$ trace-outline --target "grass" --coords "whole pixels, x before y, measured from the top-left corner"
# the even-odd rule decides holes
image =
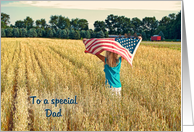
[[[98,58],[93,55],[84,53],[85,47],[82,41],[78,40],[52,39],[40,38],[2,38],[1,41],[1,122],[1,130],[7,130],[22,131],[26,130],[43,131],[121,131],[181,131],[181,54],[180,50],[172,50],[171,47],[160,48],[154,45],[142,42],[137,51],[133,61],[133,68],[125,61],[122,62],[121,69],[122,97],[120,98],[110,94],[109,88],[106,88],[104,84],[105,79],[105,75],[103,71],[103,65]],[[74,98],[76,94],[78,104],[58,104],[56,108],[51,102],[51,99],[61,99]],[[58,112],[61,107],[61,117],[46,117],[45,109],[50,109],[54,112]],[[48,99],[49,104],[39,103],[41,104],[32,104],[30,96],[36,96],[36,98],[41,100]]]
[[[167,48],[181,51],[181,42],[150,42],[142,41],[141,45],[149,46],[159,48]]]

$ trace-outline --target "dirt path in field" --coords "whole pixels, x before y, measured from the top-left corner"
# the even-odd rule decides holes
[[[19,58],[21,57],[21,46],[23,45],[19,44],[19,50],[20,50],[18,54],[18,59],[16,63],[15,74],[14,83],[12,93],[13,99],[12,103],[12,107],[13,109],[11,110],[10,117],[8,123],[8,131],[13,131],[14,129],[14,117],[16,113],[16,103],[19,103],[17,102],[16,101],[16,100],[18,92],[18,81],[17,79],[19,75],[18,74],[18,64],[20,60]],[[30,131],[34,131],[33,125],[34,119],[34,114],[32,109],[30,107],[28,110],[29,117],[28,119],[30,123],[28,123],[28,127],[30,128]],[[26,85],[28,97],[29,104],[30,102],[30,97],[29,99],[30,93],[30,88],[28,86],[28,81],[26,81]],[[25,62],[25,72],[26,80],[28,80],[28,78],[27,73],[28,75],[26,64]]]
[[[18,81],[17,83],[18,70],[19,69],[15,68],[15,75],[13,88],[12,93],[13,98],[12,105],[13,109],[11,110],[10,117],[8,123],[8,127],[9,125],[8,131],[12,131],[14,127],[13,121],[13,117],[15,114],[16,108],[15,104],[16,102],[15,101],[17,96],[17,92],[18,88],[17,90],[17,85]],[[19,44],[19,50],[20,50],[18,54],[19,54],[18,57],[18,59],[21,55],[21,44]],[[16,64],[18,68],[18,64],[19,58],[16,63]]]
[[[28,111],[29,115],[28,119],[30,123],[28,123],[28,127],[30,128],[30,131],[35,131],[33,126],[34,122],[34,113],[32,108],[29,108]],[[26,66],[25,73],[27,82],[26,80],[26,86],[27,90],[28,100],[29,104],[31,104],[30,99],[30,94],[31,96],[30,92],[31,94],[30,90],[29,85],[28,79],[29,81],[28,74],[29,74],[27,68],[28,68],[27,64],[27,60],[26,59],[25,68]],[[27,45],[26,46],[27,48]],[[27,56],[26,57],[27,59]]]

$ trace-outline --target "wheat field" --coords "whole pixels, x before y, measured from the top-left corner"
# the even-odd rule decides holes
[[[27,131],[31,130],[36,131],[110,131],[181,131],[181,51],[167,48],[156,48],[150,46],[140,45],[133,60],[133,69],[125,59],[121,65],[121,73],[122,95],[120,98],[110,93],[110,89],[105,87],[105,75],[103,69],[103,63],[94,55],[84,53],[85,47],[81,40],[52,39],[42,38],[1,38],[1,130],[5,131],[9,130],[16,131]],[[57,106],[51,103],[51,99],[60,99],[75,98],[76,95],[77,104],[62,104],[58,103]],[[61,109],[61,117],[46,117],[46,113],[45,109],[49,109],[53,112],[57,112]],[[34,105],[30,96],[36,96]],[[43,103],[44,98],[48,100],[48,104]],[[42,100],[41,104],[37,104],[37,99]]]

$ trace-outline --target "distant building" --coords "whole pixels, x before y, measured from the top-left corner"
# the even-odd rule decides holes
[[[151,35],[151,41],[155,41],[153,40],[157,41],[161,41],[161,36],[157,35],[153,35],[152,37]]]

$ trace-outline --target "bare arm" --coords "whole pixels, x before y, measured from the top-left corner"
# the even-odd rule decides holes
[[[95,56],[97,56],[97,57],[105,63],[105,57],[99,54]]]

